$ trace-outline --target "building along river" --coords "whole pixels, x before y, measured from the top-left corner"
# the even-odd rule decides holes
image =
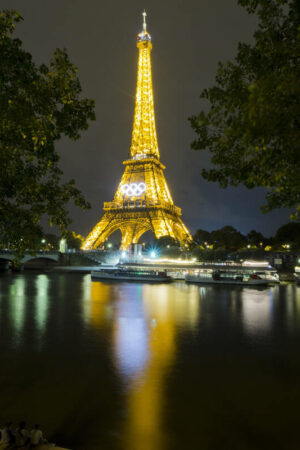
[[[26,420],[29,425],[38,422],[51,441],[74,450],[111,450],[248,449],[299,449],[300,361],[300,287],[292,283],[261,289],[233,286],[200,286],[178,282],[167,285],[91,281],[90,275],[26,272],[22,273],[3,273],[0,277],[0,356],[1,360],[0,383],[0,422]]]

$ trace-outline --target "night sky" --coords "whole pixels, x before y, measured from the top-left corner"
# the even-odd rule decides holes
[[[259,205],[263,203],[265,190],[261,189],[249,191],[241,187],[222,190],[214,183],[209,183],[201,178],[201,168],[209,166],[210,156],[208,151],[195,152],[189,148],[194,136],[187,118],[206,106],[199,96],[204,88],[213,85],[218,61],[231,59],[235,57],[238,41],[251,41],[255,25],[255,17],[248,15],[245,10],[237,5],[237,0],[157,0],[140,2],[135,0],[105,2],[98,0],[0,0],[1,9],[14,8],[22,14],[25,21],[17,25],[16,35],[22,39],[26,50],[32,52],[35,62],[47,64],[55,48],[66,48],[71,60],[78,68],[84,97],[94,98],[96,102],[96,120],[77,142],[66,140],[59,142],[58,148],[66,181],[73,177],[93,208],[86,212],[71,206],[72,227],[76,232],[86,235],[101,217],[103,202],[112,200],[123,171],[122,161],[128,157],[133,122],[138,50],[136,46],[136,34],[142,30],[142,12],[145,7],[148,14],[147,21],[153,44],[152,59],[154,98],[159,147],[162,161],[167,167],[165,175],[176,205],[182,208],[184,221],[193,234],[197,228],[212,230],[230,224],[245,233],[254,228],[268,236],[274,233],[279,226],[288,221],[288,211],[280,210],[267,215],[260,212]]]

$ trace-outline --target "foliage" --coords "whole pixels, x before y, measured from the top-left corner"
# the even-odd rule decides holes
[[[168,248],[173,247],[178,247],[179,245],[178,241],[175,239],[169,236],[162,236],[154,241],[152,245],[155,247],[157,247],[160,249]]]
[[[254,35],[254,45],[239,43],[235,62],[219,63],[215,86],[203,91],[200,97],[209,101],[210,108],[207,113],[203,111],[197,116],[190,118],[191,125],[197,134],[197,139],[192,144],[192,149],[201,150],[208,148],[212,155],[211,162],[218,167],[202,171],[203,177],[210,181],[218,182],[221,187],[243,185],[250,189],[259,186],[268,187],[266,203],[262,208],[264,212],[283,207],[295,208],[294,219],[300,220],[300,39],[300,0],[239,0],[239,4],[245,7],[250,14],[256,13],[259,20],[258,28]]]
[[[74,232],[69,232],[67,235],[66,239],[68,248],[71,249],[75,249],[79,250],[81,247],[83,240],[84,242],[84,237],[79,234],[77,234]]]
[[[224,249],[220,248],[215,250],[213,249],[203,249],[198,247],[193,250],[192,255],[196,257],[199,261],[205,261],[210,262],[214,261],[215,262],[219,262],[227,260],[228,255],[228,251]]]
[[[287,248],[298,249],[296,250],[300,249],[300,223],[296,223],[292,222],[282,226],[278,229],[276,233],[275,238],[276,243],[280,245],[282,247],[283,245],[287,245],[291,246]]]
[[[201,229],[197,230],[194,236],[194,240],[196,244],[199,248],[203,250],[214,249],[222,249],[228,251],[235,251],[240,249],[246,247],[248,242],[246,237],[232,226],[227,225],[220,229],[210,232]]]
[[[265,246],[268,240],[261,234],[263,233],[258,232],[255,230],[251,230],[247,235],[247,244],[256,247],[260,247]]]
[[[245,247],[247,243],[245,236],[241,233],[231,226],[225,226],[220,229],[211,232],[211,241],[213,242],[214,248],[223,248],[227,250],[232,251]]]
[[[215,255],[216,249],[224,250],[226,258],[230,254],[234,258],[249,259],[261,259],[266,256],[265,251],[300,251],[300,223],[296,222],[291,222],[282,226],[278,229],[273,237],[267,238],[261,233],[255,230],[251,230],[246,236],[241,233],[232,226],[226,226],[218,230],[208,231],[200,229],[196,231],[194,237],[196,245],[193,250],[194,254],[201,259],[212,258],[211,260],[217,260],[220,255]]]
[[[258,247],[260,248],[245,248],[240,250],[234,254],[232,255],[232,259],[237,260],[235,261],[246,260],[253,260],[258,261],[260,260],[265,261],[266,259],[266,255],[268,254],[263,247]]]
[[[200,229],[198,229],[194,235],[193,237],[193,241],[197,244],[200,245],[204,246],[203,247],[212,243],[211,240],[211,235],[208,231]]]
[[[1,56],[0,75],[0,229],[1,239],[21,253],[27,248],[36,248],[43,235],[40,219],[47,216],[50,225],[57,225],[64,234],[70,222],[67,209],[68,202],[72,201],[78,206],[83,208],[90,207],[76,187],[73,179],[66,184],[61,182],[62,172],[58,165],[59,157],[54,144],[64,136],[76,141],[80,136],[80,131],[88,128],[88,122],[95,119],[93,100],[80,98],[81,88],[77,73],[77,68],[70,62],[66,51],[57,49],[54,53],[49,65],[38,66],[33,62],[31,54],[24,50],[20,40],[12,37],[15,25],[23,19],[15,10],[0,12],[0,52]]]
[[[59,237],[51,233],[46,233],[45,236],[44,241],[45,239],[45,248],[49,250],[58,251],[59,249],[59,241],[60,241]]]

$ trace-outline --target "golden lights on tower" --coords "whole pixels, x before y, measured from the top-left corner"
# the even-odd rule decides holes
[[[153,231],[156,237],[169,236],[178,240],[182,245],[192,241],[191,235],[181,220],[181,209],[175,206],[166,182],[163,171],[165,167],[160,161],[155,121],[151,64],[151,52],[152,48],[151,37],[147,30],[146,19],[146,13],[143,12],[143,31],[137,35],[137,48],[139,49],[137,83],[134,119],[129,159],[123,162],[125,169],[113,201],[104,203],[104,215],[83,243],[82,249],[93,249],[101,246],[112,233],[119,229],[122,235],[121,248],[125,250],[133,243],[137,243],[142,234],[149,230]]]

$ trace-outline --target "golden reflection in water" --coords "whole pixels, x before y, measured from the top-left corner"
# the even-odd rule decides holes
[[[176,351],[176,328],[183,325],[188,328],[193,328],[196,324],[199,314],[199,291],[195,285],[187,288],[183,285],[143,285],[142,292],[142,305],[145,323],[144,332],[144,338],[140,337],[141,342],[147,338],[147,345],[143,346],[147,356],[141,359],[141,365],[133,375],[129,384],[128,401],[128,418],[125,431],[126,447],[130,450],[162,450],[166,447],[163,434],[164,393],[167,374],[175,357]],[[120,342],[117,338],[116,343]]]
[[[105,323],[108,317],[110,312],[110,308],[109,301],[111,298],[111,285],[107,285],[100,282],[90,282],[90,312],[89,310],[91,324],[96,328],[98,328]]]
[[[272,314],[273,310],[273,293],[272,289],[264,290],[264,291],[248,289],[243,289],[242,294],[242,318],[245,329],[247,333],[256,335],[261,333],[265,333],[269,331],[271,327]]]
[[[181,283],[176,283],[171,285],[143,285],[143,301],[145,313],[149,320],[153,318],[159,319],[163,322],[169,321],[178,326],[184,326],[192,329],[197,323],[199,316],[199,288],[195,285],[190,285],[188,286]]]

